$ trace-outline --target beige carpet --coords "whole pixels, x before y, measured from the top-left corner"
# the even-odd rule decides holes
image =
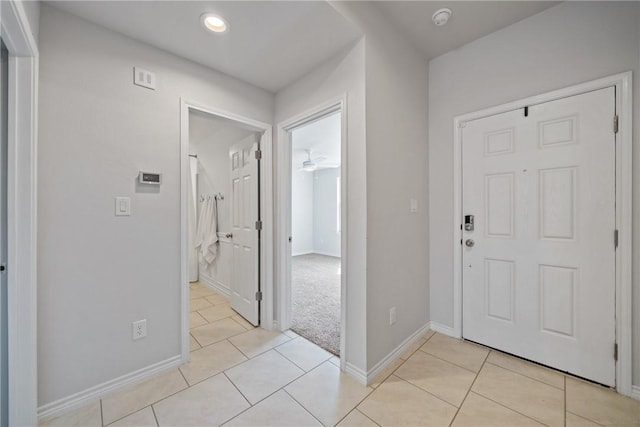
[[[292,257],[292,330],[328,351],[339,356],[340,346],[340,258],[314,254],[309,254]]]

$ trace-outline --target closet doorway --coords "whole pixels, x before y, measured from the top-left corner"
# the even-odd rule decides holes
[[[269,186],[264,183],[269,168],[262,167],[264,147],[270,144],[270,126],[183,103],[182,155],[183,251],[182,257],[183,277],[183,357],[189,353],[190,328],[213,321],[217,318],[235,317],[241,324],[259,326],[268,318],[265,312],[272,308],[262,305],[265,285],[272,283],[265,279],[265,255],[272,255],[264,248],[269,241],[271,218],[265,218],[264,193]]]
[[[288,328],[337,356],[343,356],[344,342],[344,266],[342,257],[345,245],[343,228],[345,215],[345,200],[343,176],[343,113],[342,104],[338,103],[281,126],[281,137],[286,146],[281,147],[285,153],[287,171],[282,186],[287,205],[285,209],[287,221],[284,230],[288,243],[284,256],[285,282],[283,292],[283,329]]]

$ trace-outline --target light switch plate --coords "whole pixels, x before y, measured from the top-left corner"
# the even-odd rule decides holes
[[[134,67],[134,84],[138,86],[144,87],[152,90],[156,90],[156,77],[155,73],[148,70],[143,69],[139,67]]]
[[[410,198],[410,212],[413,213],[417,213],[418,211],[418,203],[417,199],[412,198],[411,200]]]
[[[115,216],[131,216],[131,202],[130,197],[115,197]]]

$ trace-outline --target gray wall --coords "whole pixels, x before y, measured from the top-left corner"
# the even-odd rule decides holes
[[[344,95],[347,95],[347,160],[341,164],[346,168],[343,178],[348,180],[348,203],[347,238],[349,267],[347,271],[347,319],[346,332],[348,339],[345,355],[347,364],[363,371],[366,370],[366,289],[367,285],[366,266],[366,215],[367,211],[365,125],[365,41],[361,40],[352,47],[285,89],[276,94],[276,124]]]
[[[427,84],[428,66],[422,55],[391,27],[375,6],[366,2],[333,2],[334,6],[357,25],[365,35],[366,45],[366,144],[367,192],[367,371],[371,369],[405,340],[426,324],[429,318],[428,257],[428,148],[427,144],[428,90]],[[389,311],[391,307],[397,307],[397,323],[389,326]],[[410,198],[417,198],[419,209],[417,213],[409,213]]]
[[[338,233],[337,196],[337,179],[340,175],[340,168],[328,168],[330,169],[319,170],[314,173],[313,204],[313,232],[314,252],[329,256],[340,257],[340,234]]]
[[[89,23],[44,4],[41,9],[38,183],[38,357],[39,405],[43,405],[180,354],[180,158],[180,97],[265,122],[272,122],[273,96],[264,91]],[[157,72],[158,89],[154,91],[134,86],[132,82],[133,65]],[[163,184],[154,191],[135,185],[138,170],[163,172]],[[114,196],[131,196],[132,216],[114,217]],[[148,319],[148,337],[133,343],[131,336],[131,321]]]
[[[635,2],[616,3],[602,2],[566,2],[430,61],[429,67],[429,130],[430,258],[431,320],[449,327],[453,326],[452,260],[453,244],[453,191],[452,176],[453,154],[453,120],[454,116],[633,69],[636,80],[640,66],[638,45],[640,41],[640,24],[639,5]],[[639,284],[640,248],[640,228],[636,219],[634,230],[634,384],[640,384],[640,288]],[[634,212],[640,212],[640,150],[634,149]],[[634,141],[638,141],[639,108],[635,108],[634,125]],[[636,107],[640,104],[640,85],[635,81],[634,102]]]
[[[293,257],[314,252],[314,205],[313,201],[314,193],[314,174],[300,170],[300,162],[296,160],[292,164],[292,179],[291,183],[292,189],[291,199],[292,206],[291,219],[292,247],[291,252]]]

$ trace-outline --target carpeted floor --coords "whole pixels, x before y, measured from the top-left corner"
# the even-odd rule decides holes
[[[314,254],[309,254],[292,257],[292,330],[330,352],[339,356],[340,346],[340,301],[341,297],[340,284],[340,258]]]

